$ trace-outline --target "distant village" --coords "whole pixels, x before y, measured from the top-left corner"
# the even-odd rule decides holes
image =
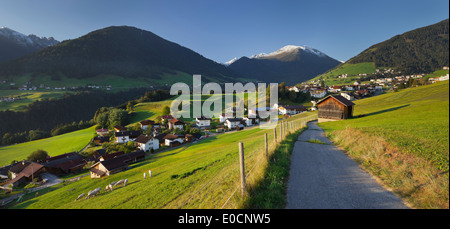
[[[296,85],[288,88],[289,91],[301,92],[310,94],[311,98],[318,99],[324,98],[326,95],[338,93],[342,96],[349,100],[353,100],[376,95],[385,90],[391,89],[395,90],[401,88],[401,85],[411,80],[418,79],[422,79],[426,74],[401,75],[386,77],[375,78],[373,75],[393,75],[400,74],[400,72],[396,72],[392,69],[376,69],[375,74],[358,74],[359,77],[366,79],[370,78],[367,83],[363,83],[359,80],[354,81],[353,84],[334,86],[324,86],[321,80],[316,80]],[[441,81],[449,80],[449,74],[444,75],[446,76],[432,77],[428,78],[428,83],[433,83]],[[341,74],[335,78],[346,78],[350,76],[347,74]],[[449,70],[449,67],[443,67],[443,70]]]

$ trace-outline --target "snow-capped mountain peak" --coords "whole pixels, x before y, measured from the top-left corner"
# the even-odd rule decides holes
[[[2,36],[22,46],[34,46],[42,48],[53,45],[60,43],[57,41],[52,37],[49,38],[45,37],[39,37],[35,35],[26,35],[8,28],[1,25],[0,30],[0,36]]]
[[[321,52],[316,49],[315,49],[305,46],[287,45],[275,51],[268,54],[262,53],[255,55],[254,55],[249,58],[257,58],[255,59],[264,58],[269,58],[274,57],[281,54],[291,53],[295,53],[301,50],[314,54],[318,56],[325,56],[327,55]]]
[[[236,57],[234,57],[234,58],[224,63],[224,65],[228,66],[233,63],[237,60],[239,59]]]

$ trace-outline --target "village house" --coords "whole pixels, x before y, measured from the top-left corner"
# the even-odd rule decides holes
[[[9,171],[11,175],[11,180],[10,180],[3,185],[3,187],[16,186],[24,185],[28,183],[33,181],[33,179],[38,178],[39,174],[46,172],[46,168],[41,164],[35,162],[31,162],[27,161],[24,160],[24,161],[17,163],[9,169]]]
[[[183,130],[184,128],[185,122],[182,121],[177,119],[171,119],[168,123],[169,128],[170,130],[174,129]]]
[[[211,118],[205,117],[206,116],[202,116],[200,117],[196,117],[196,123],[197,127],[202,128],[209,128],[211,124]]]
[[[222,113],[224,114],[220,114],[219,118],[219,122],[222,123],[223,123],[227,120],[225,119],[232,118],[233,118],[233,115],[229,113]]]
[[[353,101],[354,100],[354,96],[348,93],[342,92],[340,95],[350,101]]]
[[[47,171],[53,174],[65,174],[77,172],[81,170],[82,170],[83,166],[87,164],[87,162],[84,158],[84,157],[77,153],[73,152],[69,153],[47,158],[43,165],[46,167]]]
[[[117,156],[111,159],[103,160],[99,161],[91,166],[90,172],[91,178],[99,178],[123,171],[127,169],[129,164],[137,162],[145,159],[145,152],[141,150]]]
[[[340,120],[351,118],[353,115],[353,109],[354,103],[339,95],[331,95],[317,102],[318,110],[318,123],[322,122]]]
[[[341,86],[331,86],[328,88],[328,92],[333,93],[337,93],[341,91]]]
[[[100,156],[98,161],[103,161],[107,160],[112,159],[121,155],[126,154],[122,151],[117,151],[119,152],[109,153],[104,153],[104,154]]]
[[[283,114],[292,115],[298,114],[304,112],[308,111],[307,110],[306,107],[305,107],[301,105],[288,105],[284,106],[278,106],[279,114],[285,115]]]
[[[175,118],[171,115],[162,115],[161,117],[161,121],[163,124],[166,120],[169,121]]]
[[[228,128],[229,129],[235,129],[237,125],[239,125],[241,121],[241,119],[237,118],[230,118],[226,120],[225,124]]]
[[[115,133],[116,132],[120,132],[125,131],[128,129],[124,127],[119,125],[118,125],[114,126]]]
[[[327,94],[326,90],[322,89],[317,89],[315,90],[311,90],[310,93],[311,97],[318,98],[323,98]]]
[[[251,126],[258,125],[260,122],[259,116],[258,116],[254,118],[252,118],[244,117],[243,120],[247,126]]]
[[[139,149],[144,151],[146,152],[150,150],[151,149],[155,150],[159,149],[159,141],[158,139],[151,136],[143,135],[142,135],[135,139],[135,141],[138,145]]]
[[[118,132],[115,132],[116,143],[126,143],[129,141],[133,141],[142,134],[141,131],[122,131]]]
[[[172,134],[168,134],[163,138],[165,141],[165,145],[171,147],[177,146],[183,144],[185,136],[183,135]]]
[[[143,130],[147,130],[149,127],[150,126],[154,125],[155,123],[154,121],[150,120],[144,120],[140,122],[141,129]]]
[[[104,128],[100,128],[102,129],[97,129],[96,132],[99,136],[104,136],[108,134],[109,132],[109,130]]]

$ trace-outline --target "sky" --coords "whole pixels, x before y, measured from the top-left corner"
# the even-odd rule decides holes
[[[90,32],[110,26],[132,26],[152,32],[167,40],[177,43],[219,63],[223,63],[235,57],[248,56],[261,53],[270,53],[286,45],[303,45],[317,49],[340,61],[347,61],[372,45],[386,40],[396,35],[418,28],[430,25],[449,18],[449,0],[443,0],[328,0],[299,0],[295,1],[279,0],[254,0],[230,0],[224,1],[212,0],[81,0],[0,0],[0,26],[4,26],[27,35],[34,34],[38,36],[53,37],[60,41],[77,38]]]

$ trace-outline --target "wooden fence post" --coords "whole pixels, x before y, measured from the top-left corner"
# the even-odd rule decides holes
[[[265,133],[265,155],[267,160],[269,158],[268,153],[268,135],[269,134]]]
[[[274,132],[274,141],[276,145],[277,143],[277,129],[275,125]]]
[[[245,176],[245,165],[244,156],[244,146],[243,142],[239,142],[239,157],[240,169],[241,187],[241,193],[243,197],[245,194],[246,187]]]

